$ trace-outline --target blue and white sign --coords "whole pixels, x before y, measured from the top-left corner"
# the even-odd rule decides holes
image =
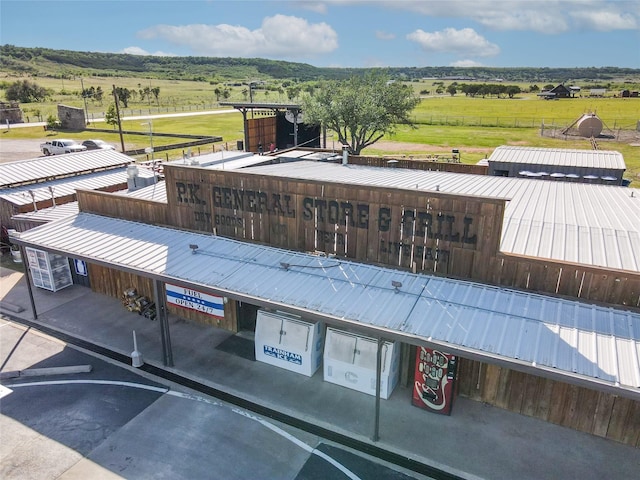
[[[82,260],[76,259],[74,259],[75,273],[81,276],[87,276],[88,274],[86,262]]]
[[[271,346],[265,344],[263,350],[265,355],[278,359],[293,363],[298,365],[302,365],[303,360],[302,355]]]
[[[222,297],[210,295],[190,289],[169,284],[166,284],[167,298],[168,303],[176,306],[201,312],[208,315],[220,318],[224,318],[224,302]]]

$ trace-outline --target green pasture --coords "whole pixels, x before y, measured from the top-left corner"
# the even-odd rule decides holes
[[[412,114],[417,128],[399,126],[393,135],[387,135],[381,142],[366,149],[364,155],[420,155],[446,153],[455,148],[460,150],[462,163],[474,163],[490,154],[499,145],[515,145],[560,148],[592,149],[588,138],[540,135],[543,122],[547,133],[553,129],[558,131],[574,122],[584,113],[596,112],[606,128],[603,132],[614,139],[598,139],[599,149],[620,151],[623,155],[627,166],[627,177],[633,181],[632,186],[640,188],[640,145],[640,134],[636,129],[639,120],[640,98],[577,98],[552,101],[542,100],[533,95],[524,95],[513,99],[477,98],[445,95],[424,98]],[[232,149],[243,136],[242,116],[234,109],[228,114],[153,119],[152,132],[180,133],[221,136],[224,141],[215,145],[218,150],[225,144]],[[99,133],[88,130],[81,132],[46,132],[40,127],[2,129],[0,139],[37,138],[43,140],[49,136],[69,137],[79,140],[96,137],[120,147],[120,138],[115,128],[111,133]],[[152,81],[167,83],[166,93],[181,91],[186,105],[190,105],[207,92],[204,82]],[[124,120],[123,129],[141,132],[146,135],[124,135],[126,149],[149,147],[148,125],[145,120]],[[167,145],[181,140],[153,136],[154,146]],[[180,158],[182,150],[157,153],[162,158]],[[634,137],[631,141],[615,140],[621,130]],[[110,128],[105,123],[97,122],[89,127]],[[255,94],[254,100],[262,102],[266,99]],[[147,114],[140,104],[140,115]],[[287,101],[273,97],[268,101]],[[200,147],[203,153],[209,147]],[[115,79],[101,79],[111,82]]]
[[[543,100],[533,94],[523,94],[512,98],[473,98],[459,94],[452,96],[425,97],[413,112],[414,122],[427,124],[442,123],[448,125],[498,126],[517,127],[539,127],[542,123],[559,127],[568,126],[584,114],[596,113],[607,129],[635,129],[640,117],[640,98],[618,98],[614,97],[594,98],[575,98],[555,100]]]

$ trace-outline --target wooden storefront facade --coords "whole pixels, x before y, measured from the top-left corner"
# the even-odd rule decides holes
[[[303,252],[320,252],[362,262],[480,282],[635,309],[640,305],[640,275],[633,272],[616,271],[499,253],[505,201],[500,199],[349,185],[248,174],[241,171],[224,171],[169,165],[165,170],[168,204],[85,191],[78,194],[81,211],[191,231],[203,232]],[[601,391],[594,382],[593,389],[549,378],[543,371],[538,375],[462,357],[458,371],[458,392],[472,399],[635,446],[640,448],[640,402]],[[153,282],[121,271],[91,265],[90,272],[92,289],[118,297],[124,288],[134,286],[150,296]],[[237,302],[230,301],[225,306],[225,319],[217,322],[197,312],[172,311],[182,317],[237,331]],[[405,357],[404,368],[411,368],[412,363]]]

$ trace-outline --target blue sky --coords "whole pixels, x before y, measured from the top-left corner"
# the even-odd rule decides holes
[[[321,67],[483,66],[498,67],[597,67],[607,66],[640,68],[640,0],[484,0],[394,1],[339,0],[319,1],[295,0],[284,1],[206,0],[47,0],[0,0],[0,43],[28,47],[45,47],[70,50],[155,55],[237,57],[256,57],[307,63]]]

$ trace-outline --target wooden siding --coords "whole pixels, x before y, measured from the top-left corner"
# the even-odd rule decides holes
[[[300,251],[319,251],[360,261],[450,275],[458,264],[470,267],[495,254],[498,248],[504,212],[504,200],[369,187],[308,181],[304,182],[282,178],[244,175],[241,171],[218,171],[170,166],[165,170],[169,208],[169,224],[179,228],[209,232],[229,237]]]
[[[508,410],[595,435],[603,437],[640,448],[640,402],[630,399],[512,370],[506,368],[462,358],[459,358],[457,375],[458,394]]]
[[[92,290],[116,298],[121,299],[125,290],[131,288],[135,288],[139,294],[147,297],[153,300],[154,294],[152,279],[140,276],[130,273],[93,264],[88,264],[88,273]]]
[[[121,195],[110,195],[106,193],[90,190],[78,190],[77,193],[79,209],[82,212],[92,213],[117,218],[130,220],[155,225],[167,225],[167,205],[163,203],[142,199],[133,198]]]
[[[139,295],[145,296],[154,302],[154,290],[153,279],[118,270],[89,263],[88,270],[91,288],[98,293],[121,299],[125,290],[131,288],[135,288]],[[167,309],[169,313],[183,319],[217,327],[237,333],[237,309],[235,301],[229,301],[224,307],[224,320],[196,311],[178,307],[172,304],[167,304]],[[131,313],[126,310],[123,305],[123,313]]]
[[[248,145],[245,146],[245,150],[259,153],[259,145],[261,144],[263,148],[263,152],[268,152],[270,143],[276,143],[276,117],[274,116],[251,119],[247,119],[247,131]]]

